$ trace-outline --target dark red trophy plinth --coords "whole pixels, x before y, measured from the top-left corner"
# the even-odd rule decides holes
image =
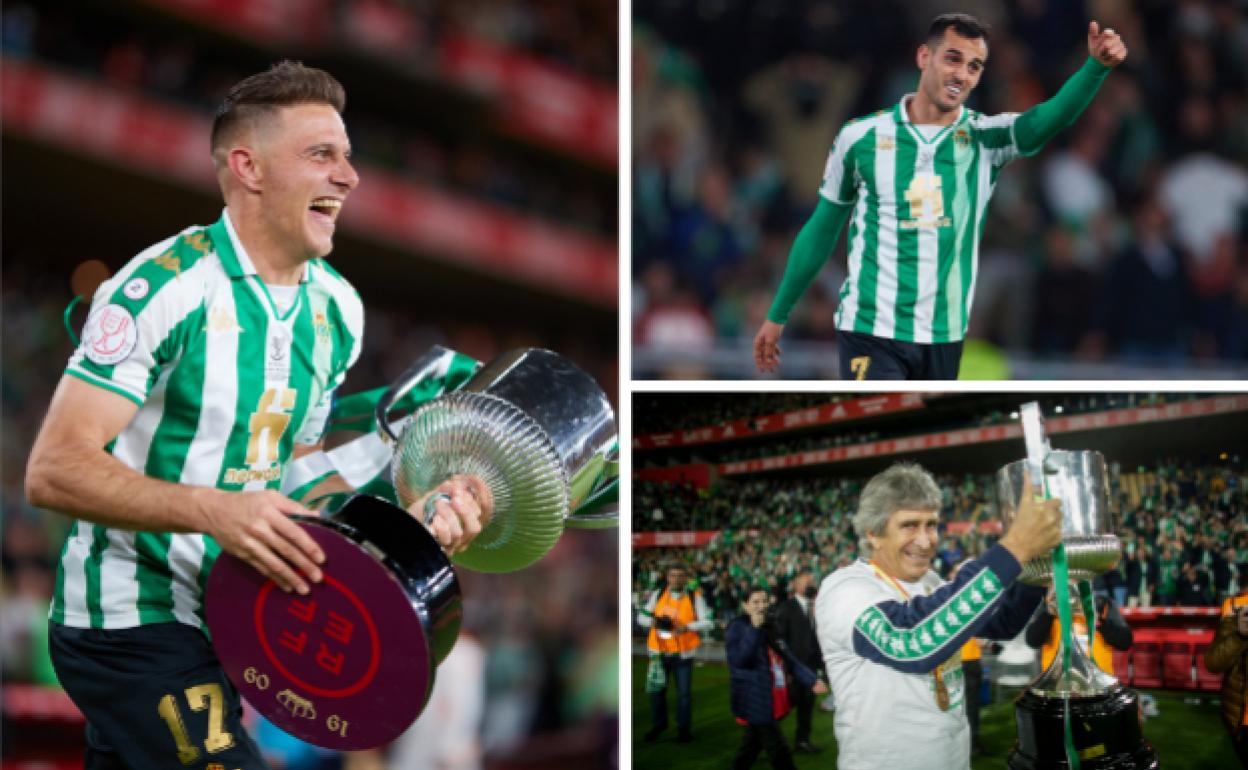
[[[228,676],[246,699],[268,719],[291,734],[316,745],[337,750],[356,750],[385,745],[404,731],[422,711],[433,685],[436,668],[457,638],[462,612],[460,589],[448,558],[426,528],[404,511],[376,498],[356,495],[329,519],[300,518],[300,524],[325,551],[324,578],[306,596],[282,591],[243,561],[223,552],[211,572],[206,589],[207,619],[217,653]]]

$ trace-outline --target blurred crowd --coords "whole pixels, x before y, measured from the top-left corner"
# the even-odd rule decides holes
[[[746,400],[735,394],[690,394],[677,403],[661,394],[638,392],[633,395],[634,432],[639,435],[660,432],[677,431],[724,424],[731,421],[783,413],[861,397],[856,394],[810,393],[756,393]]]
[[[642,452],[634,454],[634,467],[643,468],[710,462],[719,463],[794,454],[800,452],[863,444],[893,438],[965,428],[998,425],[1017,420],[1017,413],[997,407],[983,407],[971,415],[951,413],[947,421],[926,421],[921,428],[892,426],[886,430],[870,427],[854,429],[838,425],[832,429],[747,445],[725,442]],[[860,396],[830,396],[823,394],[797,394],[753,395],[747,400],[731,394],[678,401],[653,395],[638,394],[634,398],[634,424],[655,427],[676,424],[690,428],[714,425],[745,417],[779,413]],[[1095,393],[1045,394],[1038,399],[1045,414],[1072,415],[1114,409],[1164,405],[1203,398],[1208,394],[1188,392],[1166,393]]]
[[[1243,360],[1248,354],[1248,7],[1234,0],[1126,1],[1118,0],[969,0],[958,7],[991,24],[988,67],[968,106],[986,113],[1018,112],[1050,97],[1087,57],[1086,34],[1089,18],[1119,32],[1130,50],[1127,62],[1110,76],[1087,111],[1035,158],[1018,160],[1000,177],[985,225],[970,334],[1005,350],[1052,358],[1171,365],[1188,360]],[[750,2],[709,5],[637,0],[634,7],[633,90],[633,324],[638,345],[701,351],[751,340],[772,300],[796,233],[815,206],[822,170],[833,139],[844,121],[890,107],[918,82],[913,53],[944,3],[888,0],[867,5],[820,0],[797,4]],[[833,256],[792,316],[784,334],[789,341],[832,342],[837,295],[845,275],[844,237]]]
[[[431,103],[440,97],[426,86],[423,91],[412,88],[397,105],[392,94],[348,89],[346,120],[356,158],[422,183],[507,207],[517,212],[566,223],[603,235],[616,232],[615,184],[603,186],[611,195],[593,194],[568,173],[550,174],[549,157],[518,150],[507,141],[490,141],[480,125],[467,130],[461,122],[448,131],[433,123],[397,117],[421,114],[420,100]],[[36,59],[121,89],[137,91],[199,111],[209,118],[231,86],[266,65],[247,63],[234,47],[209,44],[208,36],[174,32],[152,23],[138,25],[115,9],[20,2],[5,4],[0,28],[5,56]],[[615,87],[617,7],[604,1],[537,3],[519,0],[463,2],[416,2],[335,0],[331,18],[341,20],[374,4],[399,7],[411,15],[413,33],[420,41],[410,46],[410,61],[391,61],[397,87],[404,77],[431,78],[441,39],[461,33],[529,52]],[[443,110],[461,111],[469,121],[474,111],[453,100]],[[345,37],[347,26],[334,21],[329,27]]]
[[[782,595],[793,575],[809,569],[818,580],[858,558],[858,543],[851,524],[866,478],[828,477],[821,478],[721,480],[708,491],[686,485],[639,482],[634,485],[633,531],[714,530],[719,534],[707,545],[692,548],[635,550],[633,560],[633,599],[635,607],[663,580],[665,567],[674,560],[686,563],[719,620],[730,619],[750,586],[761,585]],[[1105,576],[1107,588],[1124,587],[1127,604],[1209,606],[1248,584],[1248,473],[1238,461],[1204,466],[1166,459],[1146,468],[1110,467],[1111,507],[1117,515],[1124,556],[1118,568]],[[944,577],[962,560],[979,555],[998,540],[996,495],[991,474],[937,475],[944,498],[940,514],[942,534],[933,567]],[[950,533],[948,523],[968,523],[964,532]]]

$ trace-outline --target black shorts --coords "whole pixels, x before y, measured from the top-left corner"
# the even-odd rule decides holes
[[[198,629],[179,623],[163,623],[116,630],[74,628],[50,622],[49,637],[51,656],[61,683],[88,720],[85,770],[267,770],[268,766],[241,722],[242,708],[239,694],[227,679],[207,638]]]
[[[840,376],[844,380],[957,380],[963,342],[924,344],[905,342],[859,333],[837,330]]]

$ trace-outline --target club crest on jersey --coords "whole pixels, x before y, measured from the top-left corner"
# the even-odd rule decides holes
[[[138,333],[135,318],[126,308],[117,304],[108,304],[92,313],[86,322],[82,342],[83,354],[92,362],[101,365],[112,365],[127,359],[136,346]]]
[[[148,294],[150,286],[147,280],[141,277],[136,277],[125,284],[122,291],[125,296],[132,300],[139,300],[143,298]]]
[[[971,138],[969,132],[964,128],[959,128],[954,133],[953,138],[956,146],[961,149],[969,149],[971,142]]]
[[[330,339],[331,326],[324,312],[319,310],[314,314],[313,323],[316,338],[318,342],[328,343]]]

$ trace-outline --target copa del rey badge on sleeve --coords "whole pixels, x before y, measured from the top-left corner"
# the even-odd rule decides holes
[[[374,497],[355,496],[330,518],[301,518],[300,524],[325,552],[322,581],[311,585],[310,594],[285,593],[245,562],[223,552],[210,574],[206,592],[207,617],[215,648],[227,675],[256,710],[288,733],[315,745],[342,751],[376,747],[392,741],[412,724],[427,702],[438,665],[455,643],[462,616],[461,590],[448,558],[423,525],[400,509]]]

